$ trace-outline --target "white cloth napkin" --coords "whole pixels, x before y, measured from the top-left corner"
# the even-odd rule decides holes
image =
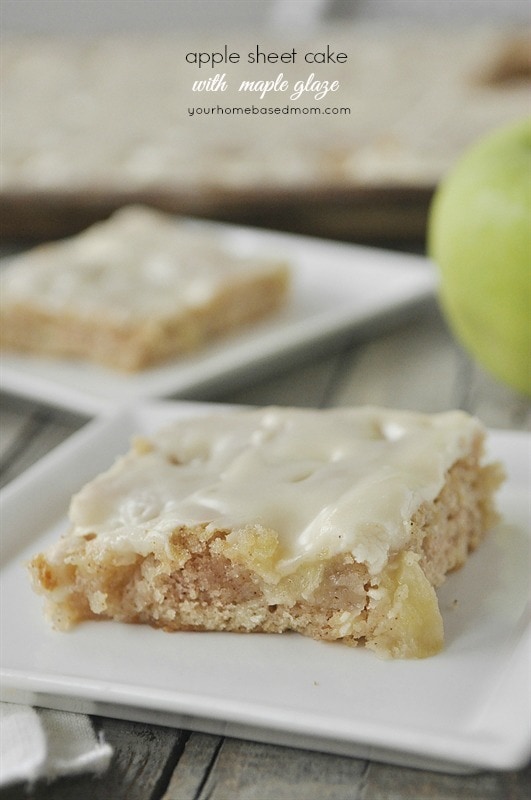
[[[36,709],[29,706],[0,702],[0,787],[19,781],[32,782],[40,778],[49,780],[61,776],[90,772],[100,774],[106,770],[112,756],[112,748],[96,735],[89,717],[85,715],[45,709]]]

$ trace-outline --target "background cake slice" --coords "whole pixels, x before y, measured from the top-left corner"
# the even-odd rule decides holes
[[[108,619],[153,625],[167,630],[294,631],[319,639],[366,645],[386,657],[424,657],[438,652],[443,644],[443,626],[435,591],[449,571],[461,567],[496,518],[492,496],[502,477],[500,466],[481,464],[484,432],[479,422],[461,411],[430,415],[367,407],[326,410],[271,408],[225,412],[179,421],[150,438],[137,438],[128,454],[119,458],[110,469],[86,485],[71,501],[69,530],[49,552],[37,555],[29,565],[35,589],[46,596],[47,614],[56,628],[65,629],[82,620]]]
[[[427,213],[433,190],[462,152],[488,131],[529,115],[530,24],[516,28],[496,15],[496,22],[459,25],[370,23],[352,20],[325,26],[314,32],[298,30],[294,63],[249,63],[245,55],[254,47],[245,31],[232,31],[230,49],[241,55],[240,61],[211,66],[185,63],[185,53],[216,53],[220,46],[219,32],[167,32],[158,35],[28,36],[5,32],[1,54],[2,129],[0,206],[1,236],[8,238],[51,238],[76,232],[125,203],[146,202],[171,212],[357,242],[421,244],[424,240]],[[269,92],[264,96],[239,89],[243,81],[274,81],[281,71],[290,90]],[[312,72],[317,80],[338,81],[338,89],[319,100],[307,89],[295,100],[295,85],[307,85]],[[281,53],[294,47],[289,34],[264,30],[260,51]],[[193,91],[194,82],[217,74],[225,76],[226,90],[215,93]],[[347,57],[340,63],[309,63],[305,53],[326,52],[328,46]],[[328,6],[359,7],[361,3],[336,2]]]
[[[131,206],[118,211],[110,218],[69,239],[39,246],[15,258],[1,274],[0,315],[0,340],[2,347],[18,351],[87,359],[124,371],[138,370],[199,348],[208,342],[263,317],[278,308],[287,295],[289,276],[288,266],[279,259],[236,253],[221,235],[150,208]]]

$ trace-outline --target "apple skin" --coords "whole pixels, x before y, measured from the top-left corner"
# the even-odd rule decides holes
[[[428,253],[438,267],[440,275],[440,303],[450,328],[456,337],[477,361],[495,377],[523,394],[531,395],[531,117],[498,130],[481,139],[466,152],[437,188],[428,215]]]

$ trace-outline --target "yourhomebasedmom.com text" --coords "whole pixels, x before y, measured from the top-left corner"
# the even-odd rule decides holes
[[[327,115],[348,115],[352,112],[350,107],[334,106],[329,107],[313,106],[269,106],[261,107],[252,105],[250,106],[206,106],[188,107],[188,116],[215,115]]]

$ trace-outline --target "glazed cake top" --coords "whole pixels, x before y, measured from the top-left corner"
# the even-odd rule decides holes
[[[129,206],[115,213],[109,220],[96,224],[74,237],[38,247],[15,258],[0,276],[2,303],[28,303],[53,313],[64,312],[84,316],[103,315],[119,322],[144,318],[174,316],[180,311],[200,307],[206,304],[233,282],[246,281],[257,275],[287,271],[286,265],[272,258],[257,258],[238,251],[229,240],[202,227],[146,207]]]
[[[370,407],[315,410],[270,407],[265,409],[228,412],[183,419],[133,448],[107,471],[85,486],[71,501],[72,536],[96,534],[102,547],[143,554],[169,549],[171,532],[182,526],[207,525],[207,531],[230,530],[232,538],[250,526],[277,531],[280,548],[275,568],[278,578],[295,570],[299,565],[349,551],[375,575],[385,566],[389,553],[401,549],[409,539],[411,517],[423,502],[433,500],[442,489],[448,468],[468,451],[482,429],[477,420],[460,411],[429,415]]]

